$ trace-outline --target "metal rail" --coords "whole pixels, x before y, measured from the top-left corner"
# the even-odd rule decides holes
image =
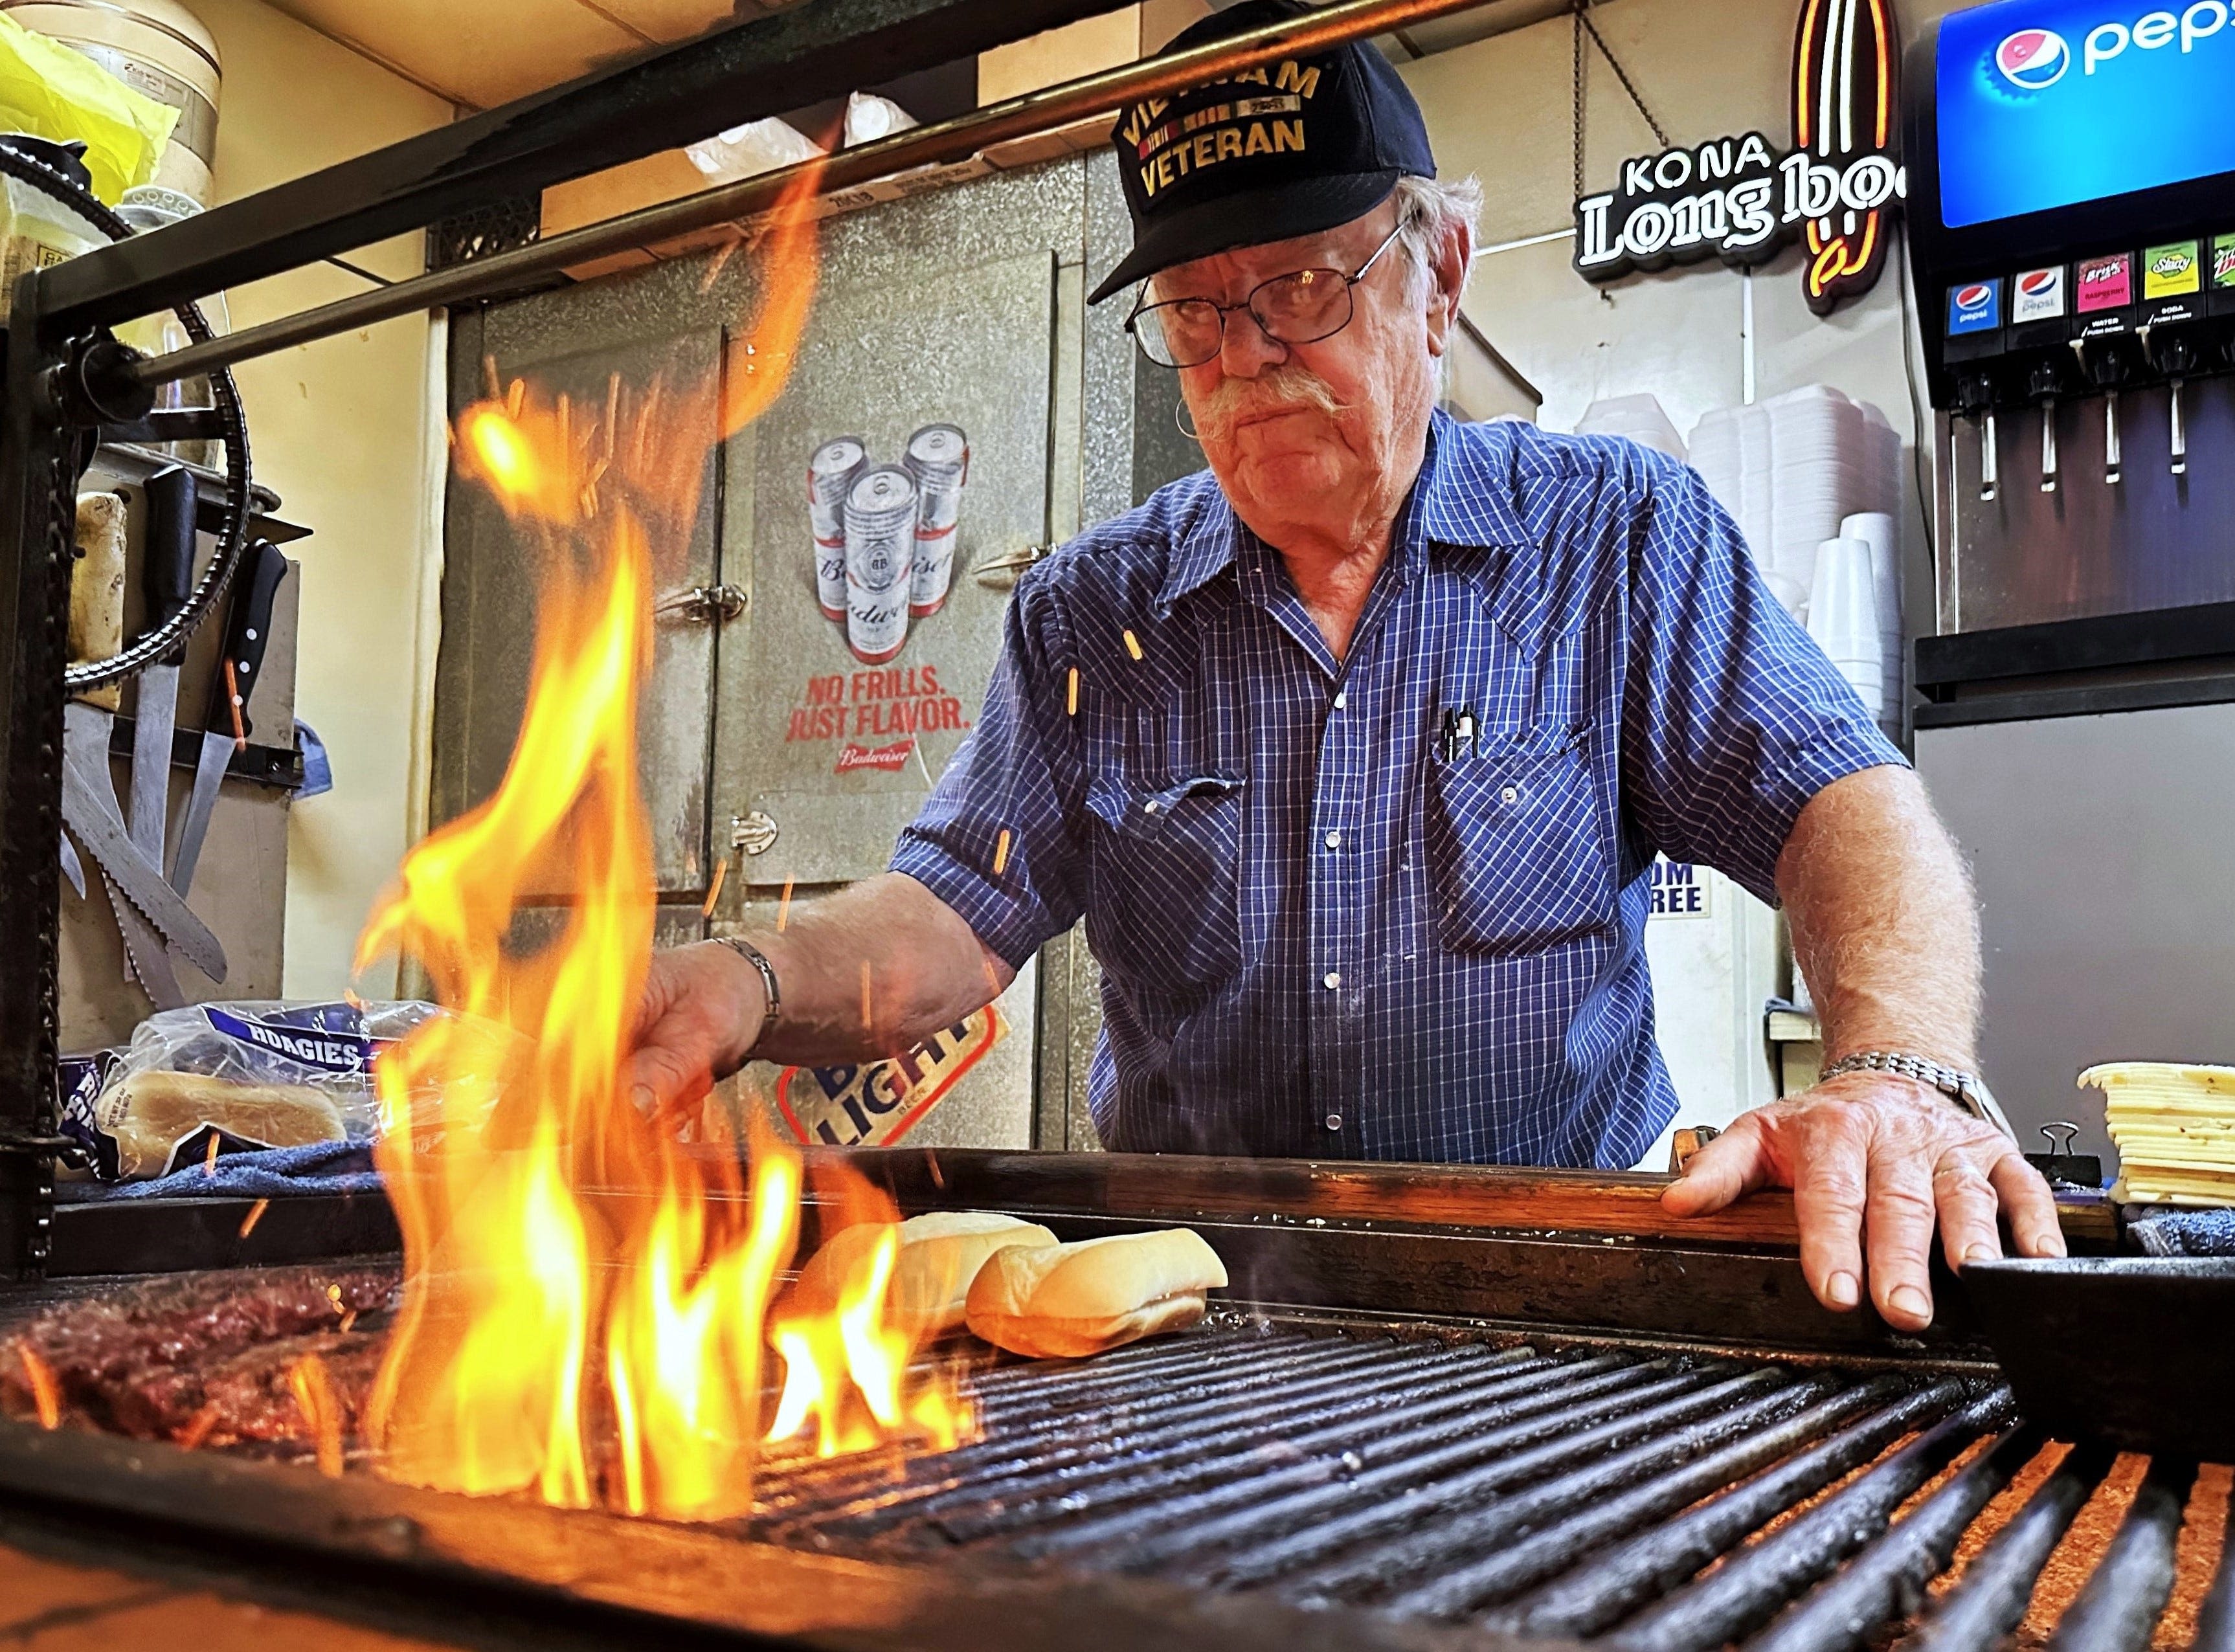
[[[572,266],[752,216],[771,206],[785,187],[814,166],[822,166],[823,191],[849,188],[918,167],[965,161],[993,145],[1045,133],[1141,99],[1165,96],[1203,82],[1490,3],[1492,0],[1347,0],[1306,17],[1286,20],[1181,53],[1118,68],[837,153],[828,158],[703,191],[505,252],[395,283],[137,364],[131,377],[143,385],[162,384],[404,315],[507,292]]]
[[[736,122],[792,109],[1115,9],[1120,0],[811,0],[662,49],[240,200],[147,235],[95,251],[42,273],[41,310],[67,332],[113,324],[414,229],[467,207],[522,194],[685,144]]]

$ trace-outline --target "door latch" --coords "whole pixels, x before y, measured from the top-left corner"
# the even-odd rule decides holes
[[[727,583],[691,587],[663,594],[654,604],[654,620],[672,623],[701,624],[725,623],[740,618],[749,605],[749,594],[740,585]]]
[[[1006,589],[1013,587],[1021,573],[1050,554],[1054,547],[1030,545],[995,555],[975,564],[969,570],[973,577],[982,584],[994,588]]]
[[[778,826],[773,819],[759,810],[754,810],[743,816],[732,816],[731,842],[732,847],[750,856],[759,856],[773,846],[778,836]]]

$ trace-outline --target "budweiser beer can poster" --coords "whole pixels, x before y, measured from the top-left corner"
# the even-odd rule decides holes
[[[919,425],[888,452],[861,434],[838,429],[818,435],[812,446],[803,490],[806,551],[801,569],[845,655],[843,669],[810,671],[802,678],[783,736],[786,744],[827,743],[834,775],[901,771],[916,759],[921,735],[967,730],[969,714],[954,681],[943,682],[934,653],[958,574],[967,575],[961,552],[968,538],[969,435],[957,422],[934,418]]]

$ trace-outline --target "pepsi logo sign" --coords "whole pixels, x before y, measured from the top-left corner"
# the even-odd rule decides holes
[[[1958,311],[1966,314],[1976,313],[1988,305],[1992,298],[1993,290],[1990,285],[1979,283],[1960,289],[1956,295],[1955,303]]]
[[[2058,272],[2051,270],[2036,270],[2024,274],[2019,279],[2018,290],[2022,296],[2035,297],[2046,292],[2056,284]]]
[[[2052,86],[2064,75],[2071,63],[2071,52],[2063,37],[2053,30],[2034,28],[2015,32],[2001,42],[1993,54],[1996,66],[2006,82],[2021,90],[2035,91]]]

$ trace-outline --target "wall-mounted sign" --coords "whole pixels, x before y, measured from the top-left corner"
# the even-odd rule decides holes
[[[1906,193],[1906,178],[1893,152],[1899,47],[1887,0],[1804,0],[1794,52],[1793,147],[1779,151],[1759,131],[1625,161],[1616,189],[1576,200],[1574,267],[1595,282],[1713,257],[1740,268],[1760,265],[1797,239],[1809,254],[1802,276],[1807,303],[1819,316],[1874,284],[1885,259],[1887,217]]]

